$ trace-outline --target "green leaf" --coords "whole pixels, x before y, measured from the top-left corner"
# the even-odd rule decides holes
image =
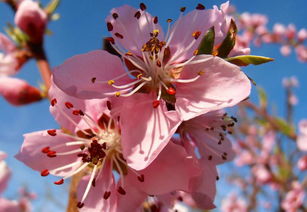
[[[237,27],[233,19],[232,19],[230,23],[229,29],[225,38],[222,43],[217,50],[218,54],[216,55],[223,58],[226,58],[229,54],[230,52],[233,48],[235,44],[236,40],[237,31]]]
[[[257,65],[269,62],[275,60],[272,58],[260,56],[250,55],[241,55],[239,56],[232,57],[225,59],[229,62],[239,66],[246,66],[251,64],[256,65]]]
[[[204,54],[212,54],[213,49],[214,45],[215,35],[214,27],[211,27],[207,32],[202,39],[200,44],[198,48],[198,52],[197,55]]]
[[[54,12],[57,8],[59,6],[60,0],[51,0],[49,3],[44,9],[47,14],[50,15],[53,13],[54,13]]]
[[[275,118],[274,119],[275,123],[278,127],[281,133],[283,133],[285,135],[289,136],[293,135],[294,131],[294,129],[291,124],[287,123],[284,119],[277,117]]]

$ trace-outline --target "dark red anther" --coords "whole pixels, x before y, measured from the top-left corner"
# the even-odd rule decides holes
[[[92,186],[95,187],[96,185],[96,178],[94,178],[92,182]]]
[[[103,197],[106,201],[110,196],[111,194],[110,190],[109,192],[107,191],[106,190],[103,196]]]
[[[140,3],[140,9],[143,11],[147,9],[146,5],[144,3]]]
[[[82,208],[84,205],[84,203],[80,202],[78,202],[77,205],[78,208]]]
[[[212,155],[209,155],[208,158],[208,160],[212,160]]]
[[[122,39],[124,38],[123,35],[117,32],[114,34],[114,35],[119,38]]]
[[[46,146],[48,147],[44,147],[41,151],[42,153],[46,154],[50,151],[50,147]]]
[[[52,99],[50,103],[52,105],[50,106],[55,106],[57,102],[57,99],[53,98],[55,99]]]
[[[141,175],[137,177],[140,182],[144,182],[144,175],[142,173]]]
[[[158,17],[156,15],[153,19],[153,23],[156,24],[158,23]]]
[[[112,16],[115,20],[116,19],[119,17],[117,13],[113,13]]]
[[[119,194],[120,193],[121,195],[125,195],[126,193],[126,192],[120,185],[117,190]]]
[[[205,8],[205,6],[199,3],[196,7],[197,10],[204,10]]]
[[[41,171],[41,176],[43,176],[44,177],[49,175],[49,170],[46,169]]]
[[[138,19],[142,16],[141,15],[140,11],[137,11],[134,16],[134,17]]]
[[[155,100],[152,102],[153,108],[157,108],[160,104],[160,101],[159,100]]]
[[[185,12],[186,8],[187,7],[181,7],[180,10],[181,12]]]
[[[216,176],[216,180],[218,181],[220,179],[219,176]]]
[[[47,133],[51,136],[56,136],[56,130],[54,129],[50,129],[52,130],[47,130]]]
[[[84,116],[84,115],[83,111],[79,110],[73,110],[72,113],[74,115],[79,115]]]
[[[95,83],[96,79],[96,77],[93,77],[91,80],[92,83]]]
[[[113,25],[109,22],[108,21],[107,26],[108,31],[112,31],[113,29]]]
[[[107,146],[106,142],[104,142],[101,146],[102,149],[106,150]]]
[[[175,95],[176,94],[176,90],[172,87],[170,87],[167,89],[167,93],[171,95]]]
[[[112,44],[115,44],[115,42],[113,38],[111,37],[107,37],[104,39]],[[96,78],[95,79],[96,81]]]
[[[63,184],[64,183],[64,179],[60,179],[60,180],[54,182],[54,184],[59,185]]]
[[[73,108],[74,107],[72,103],[68,102],[65,102],[65,106],[69,109]]]
[[[47,154],[47,156],[51,158],[56,157],[56,152],[54,151],[49,151]]]

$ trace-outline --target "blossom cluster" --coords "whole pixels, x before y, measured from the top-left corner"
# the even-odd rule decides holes
[[[145,4],[141,3],[138,10],[127,5],[112,10],[106,21],[107,28],[112,36],[105,39],[109,47],[105,50],[98,50],[73,57],[54,69],[49,94],[51,112],[62,129],[50,129],[26,134],[24,142],[16,158],[40,173],[43,178],[51,174],[60,177],[54,184],[61,185],[69,178],[80,174],[82,178],[79,183],[77,207],[82,211],[127,211],[150,210],[151,207],[172,209],[178,197],[187,204],[204,209],[214,209],[215,183],[219,178],[216,166],[232,159],[234,155],[228,135],[232,133],[232,128],[238,120],[221,110],[233,106],[250,96],[251,82],[238,66],[227,60],[228,55],[236,56],[240,49],[233,48],[236,34],[235,22],[224,11],[228,6],[228,2],[220,8],[207,9],[199,3],[194,11],[184,14],[186,8],[181,8],[180,18],[172,25],[169,19],[169,30],[164,33],[157,17],[149,14]]]

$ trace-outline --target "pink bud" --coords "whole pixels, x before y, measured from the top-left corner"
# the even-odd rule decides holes
[[[280,49],[281,54],[284,56],[289,56],[291,52],[291,47],[288,45],[283,45]]]
[[[0,93],[7,101],[13,105],[18,106],[31,103],[38,101],[42,99],[42,97],[39,90],[36,88],[30,85],[26,82],[22,80],[16,78],[4,77],[0,77]]]
[[[307,155],[306,155],[302,157],[301,157],[298,162],[297,165],[300,170],[305,171],[307,170]]]
[[[34,43],[40,43],[42,42],[47,22],[47,14],[40,8],[38,3],[31,0],[24,0],[19,4],[15,17],[15,24],[30,37],[30,41]]]
[[[305,41],[303,40],[307,39],[307,30],[303,28],[303,29],[300,30],[297,35],[299,41]]]

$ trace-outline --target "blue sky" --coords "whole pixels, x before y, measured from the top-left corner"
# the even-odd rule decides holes
[[[34,201],[35,211],[63,211],[58,207],[52,206],[53,202],[47,203],[45,198],[50,189],[57,200],[65,205],[66,197],[66,186],[54,187],[52,178],[43,178],[13,158],[22,143],[22,134],[39,130],[53,128],[57,126],[49,113],[48,102],[42,102],[24,107],[13,107],[0,98],[0,150],[6,151],[9,155],[7,161],[13,171],[13,177],[4,195],[9,198],[16,198],[18,188],[23,185],[27,185],[31,190],[39,195],[38,199]],[[111,8],[126,4],[137,7],[140,2],[133,0],[92,0],[90,1],[63,1],[58,10],[61,15],[61,19],[50,24],[49,29],[55,33],[46,37],[46,50],[52,67],[59,65],[66,59],[74,55],[101,48],[103,37],[108,36],[104,20]],[[275,58],[274,62],[260,66],[252,66],[244,69],[258,84],[267,90],[270,100],[277,106],[279,114],[283,114],[284,98],[281,82],[282,77],[297,76],[301,86],[296,90],[299,101],[295,114],[296,121],[307,117],[306,109],[307,105],[306,97],[307,85],[307,65],[297,61],[296,57],[293,53],[288,57],[280,56],[278,45],[269,45],[259,48],[253,48],[251,53]],[[263,13],[269,17],[269,28],[276,22],[286,24],[293,23],[299,28],[307,27],[306,0],[297,0],[293,1],[285,0],[274,1],[262,0],[253,1],[239,0],[234,0],[230,2],[235,5],[239,12]],[[219,0],[215,1],[211,0],[202,1],[186,0],[147,0],[146,3],[151,14],[159,16],[159,20],[165,20],[169,18],[176,19],[179,14],[179,7],[186,6],[188,11],[194,8],[197,3],[203,3],[208,9],[214,4],[218,5],[224,1]],[[33,85],[37,85],[40,80],[34,61],[25,66],[17,76],[26,79]],[[0,2],[0,31],[4,32],[2,27],[8,22],[13,23],[13,14],[5,4]],[[252,97],[256,93],[254,88]],[[44,204],[44,210],[40,209]],[[44,5],[47,1],[42,1]]]

